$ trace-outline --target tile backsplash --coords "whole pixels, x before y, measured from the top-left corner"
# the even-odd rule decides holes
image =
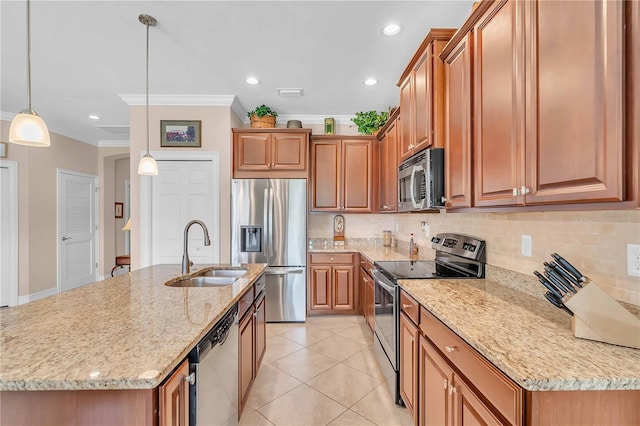
[[[491,265],[533,276],[533,271],[544,269],[543,262],[551,260],[550,253],[558,252],[616,299],[640,306],[640,278],[627,276],[626,245],[630,243],[640,244],[640,210],[605,210],[583,212],[470,213],[386,214],[345,214],[345,238],[382,238],[383,230],[392,230],[401,245],[409,241],[409,234],[413,233],[422,254],[432,253],[430,237],[441,232],[452,232],[469,234],[487,240],[487,262]],[[308,238],[331,238],[334,214],[309,214],[308,227]],[[521,256],[521,235],[530,235],[532,239],[532,257]],[[428,229],[428,236],[421,228],[421,222],[426,222]]]

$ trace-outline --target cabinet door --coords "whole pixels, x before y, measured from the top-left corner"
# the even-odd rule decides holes
[[[310,310],[331,310],[331,266],[323,265],[312,265],[310,268],[310,281],[309,296],[310,300],[309,307]]]
[[[372,212],[373,178],[373,140],[342,140],[343,173],[343,201],[342,206],[344,211],[349,212]]]
[[[239,371],[239,386],[240,414],[246,400],[250,387],[255,376],[255,361],[254,318],[253,314],[255,308],[252,306],[246,313],[239,324],[239,349],[238,353]]]
[[[255,374],[257,375],[260,366],[266,350],[266,297],[262,296],[260,300],[256,304],[256,310],[254,314],[255,328]]]
[[[527,21],[527,53],[526,57],[528,126],[527,141],[527,186],[531,191],[526,197],[526,204],[560,202],[603,201],[623,201],[624,157],[624,2],[612,1],[565,2],[559,1],[525,1]]]
[[[503,424],[466,384],[466,382],[456,374],[454,374],[451,386],[452,407],[453,419],[453,425],[459,426],[474,425],[486,425],[497,426]]]
[[[159,387],[160,410],[159,415],[160,426],[189,426],[189,384],[185,379],[189,374],[189,363],[186,359],[164,384]]]
[[[359,276],[359,300],[360,310],[361,310],[366,322],[367,317],[366,302],[366,285],[367,275],[362,268],[360,269]]]
[[[398,161],[397,158],[397,119],[388,128],[380,144],[380,208],[381,212],[397,212],[398,200],[397,191],[398,187],[397,172]]]
[[[523,2],[512,0],[503,0],[497,2],[487,10],[474,29],[474,54],[475,74],[474,84],[475,102],[474,112],[475,125],[474,154],[475,188],[474,201],[476,206],[518,205],[523,203],[524,197],[514,195],[514,189],[519,188],[524,180],[524,76],[522,68],[524,50],[523,37]]]
[[[446,125],[445,133],[446,207],[472,207],[471,164],[472,145],[471,140],[471,53],[472,33],[470,32],[459,43],[446,59],[444,65],[447,91],[445,103]]]
[[[432,106],[433,102],[432,81],[433,45],[429,43],[422,57],[418,62],[415,68],[414,75],[414,91],[415,95],[414,122],[414,144],[413,151],[416,152],[427,148],[432,145]]]
[[[411,73],[400,86],[400,96],[399,137],[399,163],[411,156],[411,149],[414,143],[413,138],[413,132],[414,98],[414,83],[413,76]]]
[[[311,190],[311,211],[339,211],[342,205],[341,176],[342,153],[340,140],[320,141],[312,141],[311,146],[312,151]]]
[[[453,375],[453,371],[424,336],[419,336],[419,352],[418,359],[419,363],[418,390],[418,403],[419,425],[436,426],[451,425],[451,404],[449,396],[449,388],[451,379]]]
[[[401,313],[400,318],[400,330],[399,334],[400,344],[400,393],[405,404],[412,417],[416,420],[417,410],[416,399],[418,395],[418,349],[419,345],[418,338],[418,328],[409,318],[406,314]]]
[[[334,266],[332,269],[332,308],[335,310],[355,311],[356,307],[354,293],[354,266]]]
[[[271,161],[270,165],[273,170],[305,170],[307,159],[307,137],[303,134],[299,134],[273,133],[271,137]]]
[[[239,133],[235,135],[234,153],[236,170],[243,171],[264,171],[270,169],[270,139],[270,134],[259,134],[251,133],[245,134]]]
[[[374,329],[374,283],[372,279],[368,279],[366,283],[366,299],[367,319],[367,323],[372,332]]]

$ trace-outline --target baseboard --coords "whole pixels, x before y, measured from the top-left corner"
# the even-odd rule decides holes
[[[19,305],[34,301],[40,299],[57,294],[57,288],[53,288],[31,294],[22,296],[19,296],[18,301]]]

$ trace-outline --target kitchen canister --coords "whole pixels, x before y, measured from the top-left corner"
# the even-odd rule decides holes
[[[392,235],[391,231],[383,231],[383,245],[386,246],[391,246],[392,244]]]
[[[286,128],[302,128],[302,124],[300,120],[289,120],[288,119]]]

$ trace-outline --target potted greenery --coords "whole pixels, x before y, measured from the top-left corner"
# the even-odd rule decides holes
[[[276,117],[278,116],[278,112],[274,111],[269,107],[263,104],[252,111],[248,112],[247,115],[250,119],[252,129],[253,128],[275,128]]]
[[[358,133],[365,135],[371,135],[376,133],[386,122],[388,118],[389,114],[388,112],[381,112],[379,113],[374,110],[364,112],[356,112],[355,117],[350,120],[358,127]]]

